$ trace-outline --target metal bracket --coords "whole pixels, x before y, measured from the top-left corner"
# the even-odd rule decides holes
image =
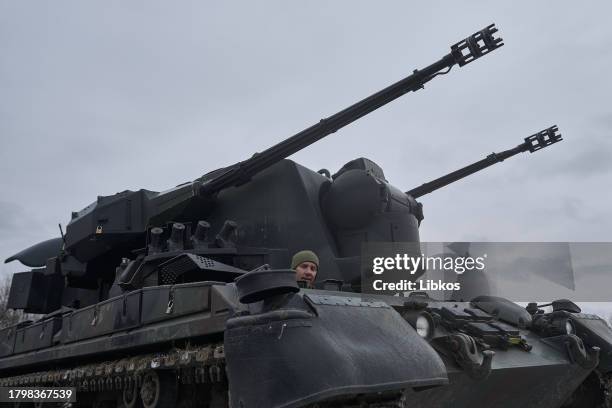
[[[174,291],[174,287],[172,287],[169,289],[169,293],[167,307],[165,313],[167,314],[171,314],[173,313],[174,305],[174,299],[175,295]]]
[[[93,316],[92,320],[90,324],[91,326],[95,326],[97,324],[98,320],[99,310],[98,311],[98,306],[97,304],[94,308],[93,312]]]
[[[560,351],[566,351],[571,362],[587,370],[593,370],[599,363],[600,347],[592,347],[588,351],[579,336],[570,334],[552,337],[542,338],[542,342],[555,348]]]
[[[600,347],[592,347],[590,351],[587,351],[583,342],[579,337],[569,334],[566,338],[565,347],[569,355],[572,362],[576,363],[583,368],[590,370],[595,368],[599,363],[599,357]]]
[[[491,363],[495,352],[491,350],[485,350],[480,352],[475,340],[471,336],[460,333],[436,338],[431,341],[434,347],[440,348],[450,354],[458,365],[465,370],[470,377],[475,380],[483,380],[487,378],[491,371]]]

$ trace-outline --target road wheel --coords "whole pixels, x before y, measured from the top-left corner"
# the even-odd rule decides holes
[[[153,408],[172,407],[176,405],[177,395],[177,384],[176,377],[172,371],[149,371],[143,376],[142,383],[140,390],[140,396],[144,408]]]
[[[132,382],[122,390],[122,400],[124,408],[137,408],[141,406],[139,399],[139,389],[135,383],[136,382]]]

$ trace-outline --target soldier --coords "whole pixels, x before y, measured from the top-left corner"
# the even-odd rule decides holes
[[[296,271],[296,281],[306,281],[307,287],[312,288],[319,268],[319,258],[313,251],[307,250],[303,250],[298,252],[292,257],[291,268]]]

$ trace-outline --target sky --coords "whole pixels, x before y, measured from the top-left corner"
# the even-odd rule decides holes
[[[506,45],[483,58],[431,81],[424,89],[407,95],[290,157],[309,168],[335,170],[356,157],[368,157],[382,166],[389,181],[404,191],[498,151],[516,146],[526,137],[556,123],[565,140],[532,155],[527,152],[422,198],[425,216],[420,231],[422,241],[611,241],[612,167],[612,82],[609,77],[612,66],[612,2],[597,0],[579,5],[571,1],[370,2],[361,1],[307,2],[267,1],[254,2],[70,1],[30,2],[0,0],[0,258],[4,259],[27,246],[59,235],[58,223],[67,224],[71,211],[80,210],[99,196],[129,189],[164,190],[218,168],[246,158],[268,147],[433,62],[449,52],[449,46],[493,22]],[[15,262],[0,265],[0,275],[28,269]]]

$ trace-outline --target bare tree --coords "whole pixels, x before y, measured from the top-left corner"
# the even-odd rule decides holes
[[[8,277],[0,278],[0,328],[1,328],[16,324],[29,318],[30,317],[21,310],[8,309],[7,306],[10,290],[11,281],[11,277],[9,275]]]

